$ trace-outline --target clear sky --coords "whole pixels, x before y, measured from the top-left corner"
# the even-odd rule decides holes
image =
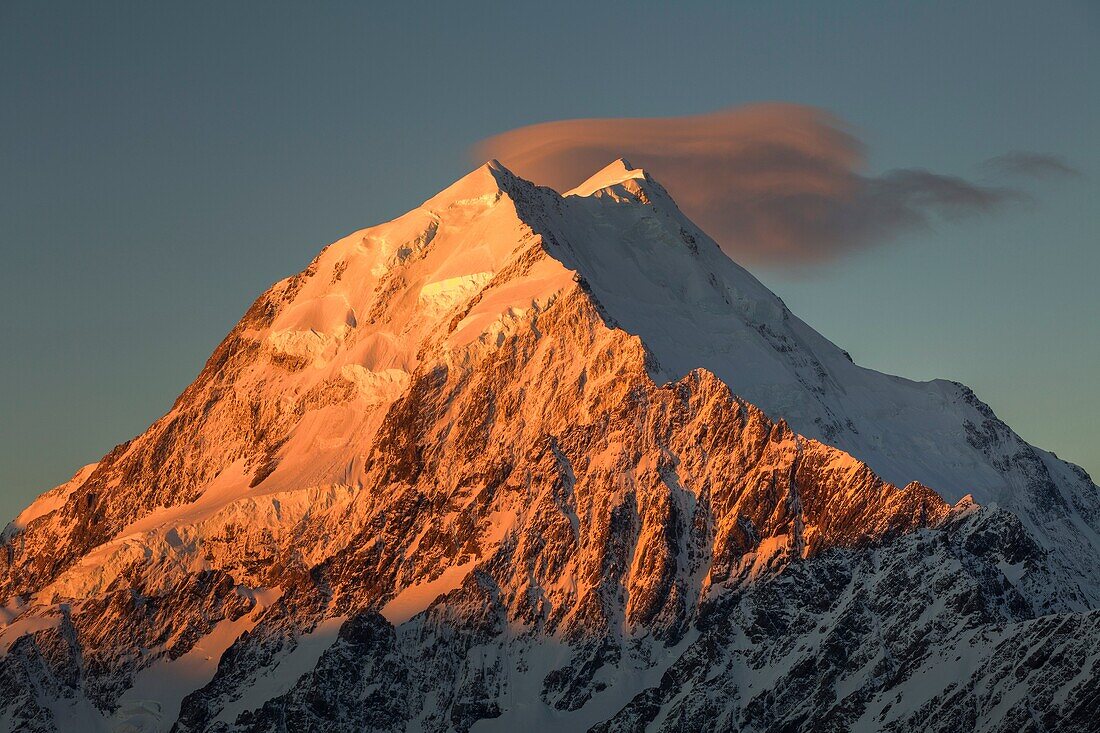
[[[482,138],[523,125],[565,118],[679,116],[767,100],[824,107],[851,125],[868,149],[870,173],[918,167],[973,179],[984,159],[1016,149],[1061,155],[1084,175],[1029,183],[1032,199],[988,214],[924,229],[810,268],[752,268],[798,314],[865,365],[917,379],[944,377],[966,382],[1026,439],[1100,474],[1100,8],[1095,2],[753,3],[415,3],[303,4],[259,3],[0,3],[0,524],[34,497],[143,429],[164,412],[255,297],[272,282],[301,269],[327,242],[410,209],[470,168],[469,148]]]

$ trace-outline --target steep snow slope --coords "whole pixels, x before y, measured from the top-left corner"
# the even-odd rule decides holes
[[[517,178],[494,162],[481,167],[400,219],[346,237],[260,297],[165,417],[35,503],[5,530],[0,576],[7,627],[0,631],[0,723],[51,730],[76,716],[107,729],[271,730],[291,718],[341,729],[447,730],[535,724],[631,728],[642,719],[675,731],[722,719],[760,730],[819,718],[871,730],[888,718],[900,731],[934,707],[948,720],[980,720],[988,730],[1011,730],[1028,694],[1046,695],[1045,681],[1012,671],[1053,610],[1078,632],[1059,657],[1093,668],[1094,611],[1098,605],[1097,489],[1083,472],[1023,443],[963,386],[945,382],[919,384],[859,368],[802,322],[686,219],[649,175],[619,160],[564,197]],[[988,705],[973,714],[935,674],[977,632],[987,640],[959,670]],[[1051,693],[1044,712],[1083,716],[1090,711]],[[747,638],[763,650],[749,661],[757,687],[743,678]],[[773,594],[793,581],[801,589],[777,612]],[[823,643],[821,669],[806,668]]]

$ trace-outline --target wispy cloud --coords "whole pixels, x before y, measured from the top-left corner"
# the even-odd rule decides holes
[[[1075,177],[1082,175],[1080,171],[1072,166],[1062,157],[1055,155],[1024,151],[1012,151],[987,160],[983,165],[984,169],[993,174],[1005,176],[1015,176],[1031,178]]]
[[[481,141],[472,152],[477,159],[497,158],[517,174],[561,191],[571,188],[619,156],[645,168],[670,191],[683,209],[734,258],[759,262],[813,263],[888,239],[904,230],[924,226],[938,218],[953,218],[990,211],[1008,201],[1024,197],[1020,191],[918,169],[902,169],[875,176],[864,175],[864,147],[844,123],[821,108],[775,103],[745,106],[697,116],[639,119],[586,119],[551,122],[520,128]],[[1018,161],[1014,164],[1037,169],[1038,161]]]

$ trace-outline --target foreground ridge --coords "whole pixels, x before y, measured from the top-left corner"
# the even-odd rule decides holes
[[[949,382],[915,383],[863,369],[799,320],[680,213],[666,191],[646,173],[619,159],[564,196],[520,179],[493,160],[397,220],[353,234],[325,248],[302,273],[277,283],[257,300],[163,419],[33,503],[5,531],[0,574],[6,626],[0,629],[0,720],[10,729],[63,730],[94,725],[106,730],[510,730],[514,728],[620,730],[787,730],[812,724],[826,730],[1077,730],[1100,713],[1098,490],[1084,472],[1024,443],[965,387]]]

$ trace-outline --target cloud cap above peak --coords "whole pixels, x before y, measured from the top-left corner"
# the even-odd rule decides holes
[[[1012,189],[979,185],[961,178],[920,170],[896,170],[877,177],[864,175],[864,147],[841,120],[819,107],[767,102],[685,117],[580,119],[542,123],[512,130],[481,141],[474,149],[475,158],[498,158],[518,175],[564,192],[617,158],[625,158],[648,171],[669,190],[680,206],[735,259],[767,263],[812,264],[888,239],[902,230],[927,225],[931,219],[987,211],[1021,194]]]

